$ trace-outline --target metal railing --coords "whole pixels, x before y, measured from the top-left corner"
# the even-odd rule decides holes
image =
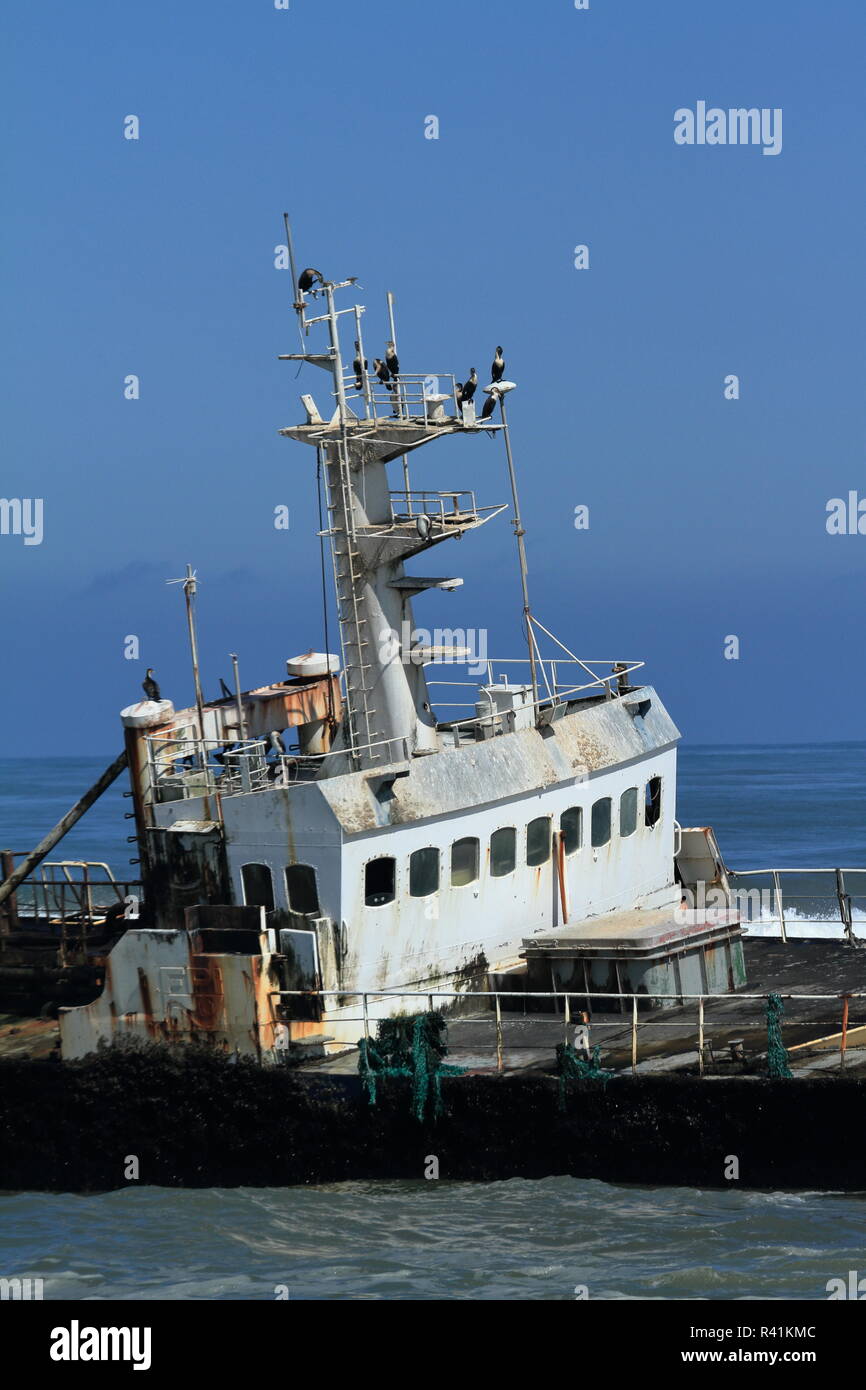
[[[861,913],[866,907],[866,867],[848,868],[827,867],[817,868],[772,867],[745,871],[726,869],[733,902],[743,912],[749,922],[778,924],[780,939],[787,943],[790,931],[797,935],[802,927],[824,924],[841,925],[849,941],[856,941],[855,924],[859,919],[854,916],[859,898],[862,902]],[[805,881],[798,892],[783,891],[783,877],[789,881],[796,876]],[[737,886],[737,879],[765,879],[766,886],[742,889]],[[831,892],[820,892],[821,883],[830,875],[834,881]],[[851,877],[861,875],[861,882],[852,893]],[[822,911],[825,905],[834,904],[833,912]],[[818,884],[809,884],[810,877],[818,880]]]
[[[362,386],[361,391],[355,390],[356,376],[354,370],[344,367],[342,382],[345,400],[356,414],[361,413],[364,419],[383,421],[419,418],[426,420],[432,405],[445,403],[436,399],[443,396],[459,419],[460,413],[457,402],[455,377],[450,373],[401,373],[387,385],[381,383],[373,371],[369,369],[361,374]]]
[[[557,658],[538,658],[536,665],[546,692],[535,701],[528,703],[521,708],[534,710],[561,704],[592,691],[614,698],[614,686],[645,665],[643,661],[618,662]],[[479,696],[486,696],[491,706],[490,711],[468,719],[438,721],[457,731],[469,731],[481,725],[490,726],[491,720],[506,732],[510,726],[512,711],[497,711],[488,690],[495,685],[508,683],[506,673],[500,670],[497,680],[493,669],[511,666],[529,667],[529,658],[495,658],[486,661],[487,682],[428,680],[428,687],[467,687],[475,689]],[[578,665],[592,677],[589,681],[579,684],[571,684],[560,681],[559,668]],[[437,702],[444,708],[475,708],[481,700],[471,702],[445,701]],[[591,669],[598,665],[609,667],[616,666],[617,670],[603,675]],[[480,660],[470,661],[461,660],[450,664],[463,666],[480,664]]]
[[[260,791],[270,787],[315,780],[328,760],[349,757],[348,748],[336,748],[320,754],[302,754],[298,752],[274,753],[266,739],[249,739],[230,746],[219,740],[169,739],[158,735],[147,736],[150,789],[149,803],[193,799],[217,793],[222,797]],[[402,737],[376,740],[356,746],[356,752],[383,749],[382,762],[405,762],[409,756],[407,740]]]
[[[271,991],[271,998],[355,999],[361,1002],[361,1014],[347,1014],[342,1006],[330,1015],[330,1022],[361,1024],[364,1039],[370,1039],[371,1019],[392,1015],[376,1013],[376,1006],[391,999],[426,1000],[428,1012],[434,1012],[434,1000],[465,1001],[469,999],[484,1000],[490,1010],[497,1072],[504,1070],[506,1045],[503,1000],[510,1007],[529,1000],[552,1001],[557,1018],[533,1013],[533,1022],[551,1031],[553,1039],[561,1029],[561,1041],[575,1043],[574,1027],[588,1027],[596,1040],[604,1033],[602,1041],[608,1050],[630,1054],[630,1069],[633,1074],[639,1069],[639,1038],[657,1030],[673,1030],[689,1041],[686,1018],[641,1019],[639,1009],[664,1000],[685,1008],[693,1004],[695,1012],[694,1052],[699,1072],[703,1076],[714,1055],[713,1041],[707,1037],[707,1024],[725,1035],[739,1031],[765,1033],[769,993],[639,994],[624,992],[615,996],[618,1001],[631,1001],[631,1018],[627,1026],[620,1020],[591,1019],[582,1008],[573,1009],[572,1000],[611,1002],[611,991],[490,991],[416,990],[353,991],[330,989]],[[848,1048],[866,1047],[866,1009],[861,1023],[851,1021],[851,1001],[866,1000],[866,990],[831,994],[782,992],[773,995],[788,1004],[793,1002],[811,1005],[836,1004],[839,1012],[830,1019],[811,1017],[798,1020],[786,1014],[785,1029],[839,1025],[838,1032],[793,1044],[788,1052],[800,1052],[813,1047],[838,1043],[839,1065],[844,1067]],[[512,1042],[513,1051],[551,1050],[550,1040],[530,1045],[522,1033]],[[448,1027],[477,1025],[483,1018],[448,1014]],[[752,1005],[765,1011],[752,1019],[731,1013],[731,1006]],[[727,1006],[723,1014],[707,1016],[707,1006],[720,1001]],[[730,1038],[719,1047],[738,1047],[745,1039]],[[449,1054],[458,1055],[459,1049],[449,1044]],[[669,1061],[680,1061],[684,1054],[677,1053]],[[477,1044],[469,1044],[469,1051],[477,1052]]]

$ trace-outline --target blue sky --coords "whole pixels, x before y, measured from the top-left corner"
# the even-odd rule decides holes
[[[596,0],[582,13],[570,1],[361,5],[321,0],[162,3],[144,6],[42,4],[16,8],[5,49],[7,331],[5,335],[2,496],[45,499],[43,544],[0,535],[3,661],[0,751],[110,753],[121,743],[117,711],[135,699],[147,664],[178,705],[191,699],[180,594],[163,583],[193,562],[201,578],[199,617],[206,690],[213,695],[238,650],[246,685],[282,678],[285,657],[321,643],[313,452],[276,435],[301,415],[297,397],[325,379],[275,360],[297,346],[288,274],[273,269],[284,209],[292,211],[299,260],[362,281],[369,356],[385,338],[384,292],[396,292],[401,360],[407,370],[485,371],[498,342],[518,387],[510,402],[536,613],[583,656],[640,657],[685,736],[694,742],[809,741],[863,737],[865,535],[828,536],[826,501],[866,487],[864,462],[863,69],[866,8],[852,0],[734,0],[714,7],[687,0]],[[522,648],[512,532],[505,519],[437,558],[437,572],[462,574],[463,590],[417,601],[419,625],[488,627],[492,652],[518,656]],[[783,109],[783,148],[676,146],[673,112],[697,104]],[[485,437],[441,442],[417,460],[416,486],[475,488],[482,502],[507,500],[502,447]],[[139,635],[143,660],[124,661],[123,638]],[[289,532],[273,529],[274,506],[291,507]],[[140,376],[140,400],[123,399],[126,374]],[[575,245],[590,246],[590,269],[574,270]],[[139,141],[122,138],[126,115],[140,117]],[[740,376],[740,400],[723,399],[727,374]],[[573,528],[575,505],[590,507],[589,531]],[[723,658],[728,634],[740,637],[740,660]],[[439,140],[423,138],[429,114],[440,119]]]

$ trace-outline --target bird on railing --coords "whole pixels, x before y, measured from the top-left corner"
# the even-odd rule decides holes
[[[353,370],[355,374],[355,390],[359,392],[363,391],[363,372],[368,368],[368,360],[365,358],[362,366],[360,354],[360,345],[359,341],[355,341],[355,347],[356,353],[352,365]]]
[[[306,293],[312,290],[317,281],[321,284],[325,284],[323,274],[314,268],[308,267],[303,270],[300,275],[298,281],[298,289],[302,292]]]
[[[480,417],[482,421],[488,420],[493,414],[497,402],[500,398],[500,392],[494,387],[490,392],[487,399],[484,404]]]
[[[471,401],[477,388],[478,380],[476,369],[472,367],[469,378],[462,388],[461,404]]]
[[[388,366],[380,359],[374,357],[373,364],[375,374],[380,383],[384,386],[391,392],[395,391],[395,387],[391,380],[391,376]]]
[[[492,382],[499,382],[503,377],[505,369],[505,362],[502,354],[503,350],[501,346],[497,346],[491,369],[491,378]]]
[[[396,379],[399,375],[399,360],[395,349],[395,345],[393,341],[389,340],[386,347],[385,362],[392,377]]]
[[[145,678],[142,683],[142,687],[148,701],[159,702],[161,698],[160,689],[159,685],[153,677],[153,668],[147,668]]]

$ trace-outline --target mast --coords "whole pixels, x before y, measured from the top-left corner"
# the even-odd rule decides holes
[[[451,433],[482,433],[474,421],[465,424],[457,411],[454,376],[444,373],[401,374],[393,392],[363,370],[362,305],[337,309],[336,294],[356,284],[354,277],[340,282],[325,279],[308,293],[325,298],[325,312],[308,318],[306,292],[298,289],[295,307],[306,333],[320,323],[327,329],[327,349],[280,355],[285,360],[300,360],[324,369],[331,378],[333,409],[320,412],[311,395],[303,395],[307,424],[281,430],[281,434],[316,446],[322,462],[346,691],[346,719],[341,742],[354,769],[406,762],[410,757],[439,751],[440,743],[423,666],[434,659],[465,660],[466,650],[413,647],[413,596],[431,588],[451,588],[463,581],[450,577],[421,578],[405,574],[405,560],[446,540],[466,534],[504,510],[504,505],[478,509],[473,492],[411,492],[406,458],[411,451]],[[340,338],[340,317],[350,315],[361,362],[361,391],[355,391],[355,372],[344,367]],[[391,491],[386,464],[403,459],[403,489]],[[441,394],[430,396],[424,390],[433,376],[446,384]],[[388,319],[394,343],[393,298],[388,297]],[[484,431],[505,429],[487,420]]]

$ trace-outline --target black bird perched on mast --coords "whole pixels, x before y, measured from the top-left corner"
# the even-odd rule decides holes
[[[465,403],[471,401],[477,388],[478,380],[476,369],[472,367],[468,381],[463,385],[462,392],[461,403]]]
[[[355,375],[355,390],[359,392],[363,390],[363,379],[362,372],[367,370],[368,362],[365,357],[362,365],[360,355],[360,343],[355,340],[355,356],[352,364]]]
[[[455,390],[458,413],[461,411],[463,399],[463,382],[457,382],[455,386]]]
[[[397,378],[399,375],[399,360],[396,353],[394,341],[389,340],[386,347],[386,351],[385,362],[392,377]]]
[[[503,350],[501,346],[497,346],[495,355],[491,369],[491,378],[494,383],[502,380],[505,368],[505,362],[502,354]]]
[[[146,697],[149,701],[159,702],[161,698],[160,688],[153,676],[153,668],[147,668],[145,679],[142,683],[142,687],[145,693]]]
[[[321,272],[313,268],[309,267],[303,270],[298,280],[298,289],[302,292],[309,292],[318,280],[319,284],[324,284],[324,278]]]
[[[380,359],[374,358],[373,363],[375,374],[380,383],[392,392],[395,388],[391,381],[388,366]]]
[[[489,394],[484,404],[480,417],[482,421],[487,420],[491,417],[494,411],[496,404],[500,397],[500,392],[494,388]]]

